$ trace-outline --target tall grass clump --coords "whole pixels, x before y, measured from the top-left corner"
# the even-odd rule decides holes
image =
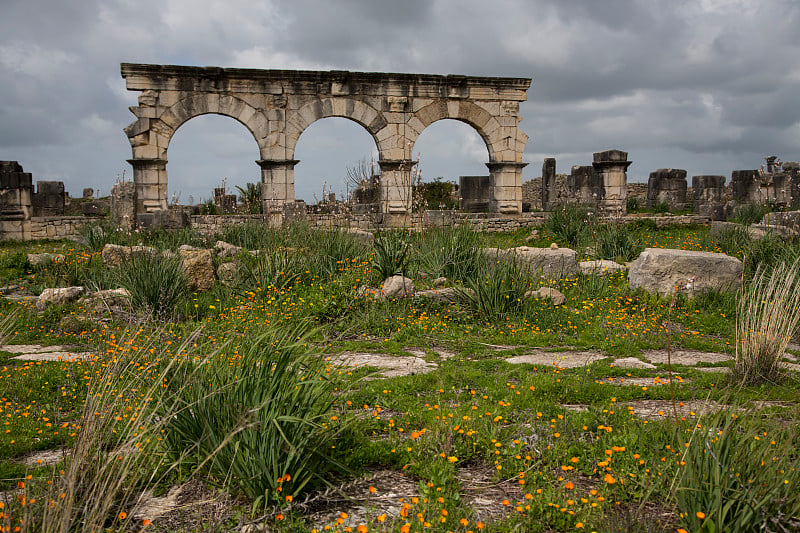
[[[54,533],[138,530],[143,522],[135,518],[145,502],[141,492],[145,486],[162,482],[170,472],[171,466],[161,464],[163,431],[175,412],[174,396],[165,395],[161,381],[169,375],[173,358],[154,342],[126,332],[119,335],[113,342],[116,347],[108,357],[95,363],[98,371],[89,382],[86,401],[74,420],[64,432],[74,431],[75,437],[64,453],[65,459],[49,476],[18,482],[16,494],[8,499],[0,517],[0,531],[10,531]]]
[[[170,420],[166,440],[175,457],[185,456],[184,461],[208,474],[235,494],[242,494],[253,502],[254,509],[283,504],[298,496],[305,488],[324,482],[334,464],[328,455],[336,431],[331,428],[332,386],[321,357],[311,356],[299,330],[281,331],[276,328],[244,343],[234,355],[210,359],[199,368],[191,386],[182,389],[182,407]],[[189,362],[172,379],[173,384],[187,381],[181,373],[194,372]]]
[[[574,204],[565,204],[552,211],[546,219],[545,228],[558,239],[561,244],[565,244],[570,247],[578,247],[584,242],[590,231],[593,218],[588,208]]]
[[[416,243],[417,253],[416,260],[423,270],[434,276],[442,276],[456,280],[464,280],[476,274],[485,261],[480,250],[481,241],[480,234],[465,226],[460,226],[453,228],[432,228],[419,235]]]
[[[750,236],[747,228],[740,225],[728,225],[723,227],[715,234],[712,237],[713,244],[721,250],[725,254],[743,257],[751,242]]]
[[[246,291],[262,292],[266,295],[270,295],[277,291],[283,291],[294,285],[305,268],[305,262],[301,256],[295,253],[291,253],[284,248],[278,248],[271,251],[265,251],[251,259],[248,253],[239,264],[237,287]]]
[[[679,449],[685,451],[681,456],[671,492],[677,504],[679,514],[686,530],[701,532],[799,531],[800,522],[800,461],[792,444],[792,434],[777,425],[767,431],[747,423],[738,414],[722,411],[702,419],[691,432],[688,440],[683,439],[683,433],[678,431]]]
[[[732,221],[743,225],[758,224],[763,218],[770,210],[768,206],[755,203],[747,203],[735,208]]]
[[[644,246],[641,242],[635,230],[627,225],[617,222],[613,222],[599,227],[597,233],[596,252],[598,257],[623,263],[634,260],[644,250]]]
[[[744,258],[743,259],[745,276],[754,276],[758,269],[769,270],[783,263],[790,263],[796,261],[800,256],[800,246],[792,243],[777,235],[772,234],[757,240],[751,241],[744,251]]]
[[[740,291],[736,332],[736,355],[732,373],[734,378],[741,383],[747,385],[778,381],[782,378],[781,360],[792,337],[797,333],[800,322],[800,272],[800,260],[795,260],[792,264],[782,263],[770,271],[759,269],[752,281]]]
[[[497,322],[504,321],[510,316],[519,316],[524,310],[526,303],[525,293],[533,288],[533,277],[528,267],[515,257],[502,257],[493,261],[489,260],[487,264],[465,282],[465,288],[459,290],[460,297],[476,316],[489,322]]]
[[[308,258],[308,267],[311,274],[321,278],[326,278],[337,274],[345,269],[354,260],[365,258],[368,252],[367,244],[352,234],[340,230],[328,231],[310,230],[305,240],[309,249]]]
[[[118,285],[130,291],[132,307],[151,315],[156,318],[169,318],[177,315],[179,307],[190,294],[182,263],[178,257],[165,256],[157,253],[135,253],[128,262],[121,264],[117,269],[114,277]]]
[[[375,236],[373,244],[373,251],[371,265],[373,272],[376,272],[384,279],[397,274],[406,274],[409,263],[411,247],[406,235],[399,232],[391,231],[384,231]]]
[[[264,222],[255,222],[251,221],[232,225],[225,227],[222,231],[217,234],[217,238],[233,245],[242,247],[249,250],[268,250],[287,245],[287,232],[282,229],[271,228]]]

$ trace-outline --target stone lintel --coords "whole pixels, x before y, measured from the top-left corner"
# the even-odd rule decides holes
[[[404,87],[411,94],[425,93],[440,94],[443,88],[461,87],[468,88],[490,87],[499,90],[494,100],[515,100],[511,95],[519,93],[519,102],[525,99],[525,92],[531,86],[532,78],[488,77],[476,76],[340,71],[277,70],[184,66],[121,63],[121,76],[126,79],[127,89],[137,91],[165,89],[172,82],[178,80],[198,82],[202,80],[214,79],[223,82],[219,86],[224,86],[226,81],[238,81],[287,84],[307,83],[316,95],[318,85],[332,83],[358,85],[360,94],[386,95],[386,83]],[[293,87],[292,94],[298,94],[299,87]]]
[[[268,159],[255,160],[257,165],[263,169],[270,169],[278,167],[293,167],[300,162],[299,160],[289,159],[290,160]]]

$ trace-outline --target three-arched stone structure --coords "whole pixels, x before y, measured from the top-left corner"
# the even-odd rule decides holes
[[[180,125],[196,116],[211,113],[229,116],[241,122],[253,135],[260,149],[258,164],[262,170],[264,212],[280,211],[285,203],[294,201],[294,150],[300,135],[312,123],[325,117],[344,117],[361,124],[372,136],[378,149],[381,174],[381,208],[384,224],[392,226],[406,224],[411,207],[411,171],[416,162],[412,158],[414,142],[427,126],[441,119],[455,119],[471,125],[482,137],[488,149],[492,191],[491,211],[511,215],[521,213],[522,155],[528,136],[520,130],[519,102],[525,101],[531,78],[511,78],[327,71],[262,70],[134,64],[122,63],[121,72],[129,90],[142,91],[137,106],[129,108],[138,119],[124,129],[132,146],[137,213],[167,208],[167,151],[170,140]]]

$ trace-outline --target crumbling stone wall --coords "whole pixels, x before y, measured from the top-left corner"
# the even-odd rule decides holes
[[[37,182],[37,190],[32,196],[33,216],[37,217],[60,216],[64,215],[66,200],[65,184],[61,181],[45,181],[41,180]]]

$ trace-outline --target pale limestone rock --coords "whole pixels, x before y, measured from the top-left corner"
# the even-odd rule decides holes
[[[239,265],[235,262],[221,263],[217,269],[217,276],[221,282],[227,284],[232,282],[236,279],[239,269]]]
[[[432,282],[432,286],[435,288],[440,288],[444,287],[447,282],[447,278],[445,277],[437,277],[439,278],[435,278]]]
[[[413,280],[400,275],[396,275],[388,278],[382,283],[382,294],[389,300],[409,297],[413,297],[415,292]]]
[[[519,261],[535,274],[545,279],[558,279],[568,277],[577,273],[579,269],[576,252],[568,248],[539,248],[522,246],[509,249],[489,248],[483,249],[489,259],[512,258]]]
[[[102,250],[101,255],[104,265],[111,267],[117,267],[132,260],[134,257],[138,257],[146,255],[150,256],[154,256],[159,253],[155,248],[147,246],[124,246],[113,244],[106,244]]]
[[[236,257],[242,252],[242,248],[225,242],[220,240],[215,243],[214,250],[217,255],[221,257]]]
[[[691,297],[696,293],[707,289],[728,290],[736,289],[740,286],[743,269],[742,263],[739,259],[718,253],[670,249],[647,248],[630,266],[628,275],[630,288],[641,287],[650,292],[657,292],[663,295],[671,295],[679,283],[685,282],[691,278],[697,277],[684,292]]]
[[[424,298],[437,301],[448,302],[454,303],[463,300],[463,293],[454,287],[442,288],[419,291],[415,293],[415,297],[420,298]],[[462,291],[471,291],[471,289],[462,289]]]
[[[40,253],[36,254],[27,254],[27,261],[30,265],[34,266],[49,263],[61,263],[65,261],[65,256],[61,254]]]
[[[215,282],[216,276],[211,250],[206,249],[202,250],[186,251],[180,253],[182,259],[184,271],[187,277],[189,288],[196,291],[203,291],[210,290],[213,286]]]
[[[582,274],[601,274],[612,273],[621,270],[625,270],[625,266],[610,260],[596,260],[592,261],[579,262],[579,267]]]
[[[74,301],[85,291],[85,288],[81,286],[75,286],[71,287],[47,288],[42,291],[36,303],[37,309],[42,310],[49,304],[60,305]]]
[[[529,291],[525,293],[525,298],[532,298],[543,299],[548,298],[552,301],[553,305],[563,305],[566,301],[565,295],[556,289],[548,287],[543,287],[535,291]]]
[[[347,230],[347,233],[366,243],[371,244],[374,240],[374,236],[371,232],[363,230],[356,228],[351,228]]]

